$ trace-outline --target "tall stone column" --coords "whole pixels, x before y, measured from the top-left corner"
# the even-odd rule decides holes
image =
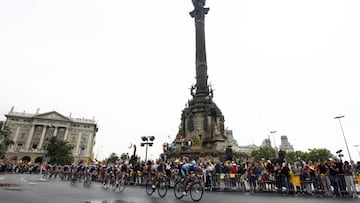
[[[64,138],[64,141],[66,141],[68,137],[69,129],[66,127]]]
[[[92,155],[90,153],[92,148],[93,138],[94,137],[92,133],[90,134],[89,135],[87,146],[86,154],[89,156]]]
[[[31,143],[31,141],[33,137],[35,127],[34,123],[31,127],[28,139],[27,140],[25,147],[25,150],[28,151]]]
[[[196,39],[196,89],[195,96],[205,96],[209,95],[209,93],[207,81],[208,77],[207,72],[206,49],[205,48],[205,33],[204,29],[205,21],[205,16],[208,12],[210,8],[204,8],[205,4],[205,0],[192,0],[194,6],[194,10],[189,14],[195,19]]]
[[[45,138],[46,130],[46,126],[43,126],[43,128],[41,136],[38,147],[38,149],[42,149],[42,146]]]
[[[58,130],[59,127],[54,127],[55,129],[53,135],[55,138],[57,136]]]
[[[17,145],[17,139],[20,133],[20,126],[17,126],[16,131],[14,137],[14,141],[13,139],[14,143],[13,150],[15,150]]]
[[[79,156],[80,152],[80,146],[82,134],[81,131],[78,135],[78,138],[75,151],[74,154],[78,154]]]

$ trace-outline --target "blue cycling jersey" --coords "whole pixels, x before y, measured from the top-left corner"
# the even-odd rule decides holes
[[[191,171],[195,171],[197,167],[197,166],[198,165],[194,164],[186,163],[188,164],[184,164],[181,168],[181,173],[182,177],[185,177],[186,173],[186,170]]]

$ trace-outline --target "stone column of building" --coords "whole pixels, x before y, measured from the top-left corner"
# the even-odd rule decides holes
[[[82,134],[81,131],[78,135],[78,138],[75,151],[74,154],[78,154],[79,156],[80,152],[80,146]]]
[[[42,147],[45,137],[46,131],[46,127],[44,124],[41,136],[38,147],[38,149],[42,149]]]
[[[59,127],[55,127],[55,129],[53,135],[55,138],[57,136],[58,130]]]
[[[32,140],[35,128],[35,126],[33,123],[30,130],[29,136],[26,142],[25,149],[27,151],[28,151],[31,143],[31,139]]]
[[[86,155],[88,156],[92,155],[90,154],[91,150],[93,141],[93,137],[94,137],[92,133],[90,133],[89,136],[87,146]]]
[[[17,144],[17,139],[19,135],[20,131],[20,126],[17,126],[13,141],[14,141],[14,145],[13,148],[15,151]]]
[[[64,136],[64,140],[62,141],[67,141],[69,130],[66,126],[66,128]]]

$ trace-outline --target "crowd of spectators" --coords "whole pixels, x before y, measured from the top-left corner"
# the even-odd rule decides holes
[[[251,161],[242,162],[238,161],[227,161],[223,162],[212,160],[197,160],[199,168],[197,172],[202,177],[204,188],[212,191],[219,189],[246,192],[254,193],[264,191],[280,192],[289,194],[300,195],[310,195],[317,194],[322,196],[337,197],[357,197],[357,183],[360,183],[360,162],[351,165],[349,162],[331,158],[327,160],[319,160],[315,162],[310,161],[306,163],[302,161],[290,163],[285,159],[281,162],[273,162],[269,160]],[[0,173],[24,173],[37,174],[41,172],[55,174],[54,177],[60,173],[70,172],[79,165],[61,166],[46,164],[41,165],[36,163],[18,161],[0,160]],[[152,161],[142,162],[132,164],[127,163],[129,170],[128,174],[129,182],[135,185],[140,185],[146,183],[151,166],[156,162]],[[189,161],[185,158],[180,160],[163,160],[159,159],[161,167],[165,171],[170,183],[174,184],[180,178],[179,171],[181,165]],[[110,167],[116,168],[127,162],[123,162],[106,164],[98,162],[87,164],[82,164],[86,167],[93,167],[96,172],[96,180],[101,181]]]
[[[35,164],[31,162],[19,161],[14,160],[0,159],[0,174],[9,173],[28,173],[30,174],[39,173],[40,165],[39,163],[35,163]]]

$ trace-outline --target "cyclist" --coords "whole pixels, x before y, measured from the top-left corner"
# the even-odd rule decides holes
[[[183,195],[186,196],[187,194],[187,189],[186,187],[190,178],[190,172],[196,172],[197,168],[198,168],[197,164],[195,160],[194,160],[190,163],[186,163],[182,165],[181,170],[181,176],[183,179],[183,186],[184,190]]]
[[[117,178],[118,181],[121,182],[124,174],[125,178],[129,172],[130,169],[129,168],[128,162],[127,161],[123,161],[123,162],[119,167],[118,171],[119,171]]]
[[[157,159],[156,162],[151,165],[151,170],[150,168],[152,183],[152,188],[155,189],[156,187],[155,183],[157,182],[158,176],[158,170],[159,162]]]

